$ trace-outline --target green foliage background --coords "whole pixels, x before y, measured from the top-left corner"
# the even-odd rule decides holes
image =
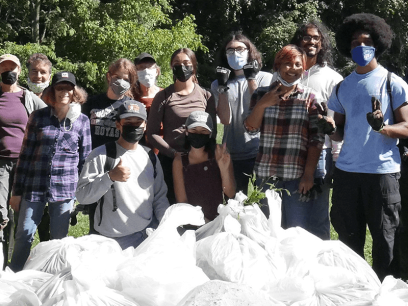
[[[69,0],[0,0],[0,53],[8,52],[17,55],[23,63],[32,53],[39,52],[45,53],[54,64],[54,71],[63,70],[70,70],[76,75],[80,83],[90,94],[106,90],[105,74],[110,63],[123,56],[132,60],[141,52],[149,52],[155,57],[162,70],[162,75],[158,81],[160,86],[165,87],[173,81],[168,61],[174,51],[182,47],[188,47],[196,52],[199,64],[199,79],[201,84],[208,88],[214,77],[214,69],[217,64],[217,56],[225,38],[233,31],[241,31],[253,41],[263,55],[265,70],[271,70],[276,52],[290,40],[298,24],[310,18],[317,18],[327,25],[332,35],[345,17],[355,13],[365,12],[377,14],[385,19],[392,27],[395,33],[394,43],[388,53],[381,58],[381,62],[384,66],[402,76],[408,74],[408,0],[344,0],[340,1],[328,0],[259,0],[255,1],[241,0]],[[334,65],[344,76],[353,69],[353,63],[334,52]],[[25,86],[26,72],[25,68],[19,82]]]

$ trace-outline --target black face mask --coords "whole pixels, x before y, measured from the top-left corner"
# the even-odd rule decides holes
[[[6,71],[6,72],[1,73],[2,81],[4,84],[10,85],[14,84],[17,80],[17,73],[15,72],[10,71]]]
[[[123,127],[122,125],[122,131],[121,135],[125,141],[126,141],[133,144],[137,142],[143,137],[144,133],[144,127],[128,125],[124,125]]]
[[[210,135],[208,134],[202,134],[190,133],[187,135],[187,139],[189,143],[192,147],[197,148],[197,149],[203,147],[208,143],[210,139]]]
[[[176,65],[174,66],[173,67],[173,74],[176,78],[178,80],[181,82],[185,82],[190,79],[190,78],[193,74],[193,66]]]

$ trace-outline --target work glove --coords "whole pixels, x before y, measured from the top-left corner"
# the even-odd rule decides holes
[[[317,199],[318,195],[322,193],[322,187],[321,187],[323,183],[321,179],[316,178],[314,184],[312,188],[304,194],[302,192],[299,196],[299,201],[302,202],[308,202],[311,200]],[[299,193],[297,190],[293,193]]]
[[[257,60],[253,60],[245,65],[243,67],[244,74],[247,80],[252,80],[256,79],[256,77],[260,69],[259,68],[259,64]]]
[[[336,130],[335,123],[334,125],[334,120],[330,117],[327,116],[328,108],[326,103],[322,102],[321,104],[316,103],[316,107],[318,111],[318,119],[317,124],[319,131],[325,134],[330,135],[334,134]]]
[[[216,69],[216,76],[218,83],[219,88],[229,88],[227,87],[227,83],[231,71],[229,69],[219,66]]]
[[[367,113],[367,121],[374,131],[380,132],[384,126],[384,118],[383,114],[381,110],[381,103],[378,99],[373,96],[371,99],[372,105],[372,112]]]

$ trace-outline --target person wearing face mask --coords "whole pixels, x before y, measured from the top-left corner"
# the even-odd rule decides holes
[[[219,57],[219,65],[216,70],[217,79],[211,85],[211,90],[215,98],[217,113],[224,127],[223,141],[226,145],[231,155],[234,170],[234,174],[238,191],[243,191],[246,195],[249,179],[247,174],[252,175],[256,156],[257,156],[259,143],[259,134],[248,134],[245,130],[242,124],[248,113],[251,95],[257,87],[270,85],[272,77],[271,73],[260,71],[262,64],[261,55],[248,38],[240,33],[232,33],[227,39],[220,50]]]
[[[0,72],[1,78],[0,89],[0,243],[4,256],[4,262],[7,263],[9,256],[12,251],[12,238],[14,235],[14,228],[13,224],[14,216],[13,212],[9,207],[10,194],[13,183],[15,167],[20,151],[29,115],[34,111],[46,107],[46,104],[32,92],[18,85],[18,79],[21,72],[21,66],[20,61],[16,56],[9,54],[4,54],[0,56]],[[9,222],[12,226],[6,226]]]
[[[114,119],[117,113],[118,108],[127,100],[133,99],[133,88],[135,85],[137,77],[136,73],[136,69],[133,63],[127,59],[121,58],[110,64],[106,77],[108,87],[107,92],[99,94],[89,98],[86,104],[83,105],[82,112],[90,118],[91,127],[92,143],[93,149],[111,141],[119,139],[119,132],[116,127]]]
[[[260,145],[254,169],[257,177],[257,185],[265,189],[269,188],[268,183],[274,184],[276,188],[283,188],[289,191],[290,195],[282,191],[282,225],[283,229],[299,226],[309,231],[311,227],[310,220],[313,205],[310,201],[306,201],[314,184],[314,174],[324,141],[324,135],[318,127],[318,110],[316,98],[316,92],[300,83],[300,79],[303,73],[306,62],[305,51],[296,45],[286,45],[275,55],[274,70],[278,72],[278,80],[274,82],[268,87],[257,88],[251,99],[250,115],[244,120],[244,125],[248,133],[254,134],[260,132]],[[268,218],[269,215],[268,204],[264,198],[262,209]]]
[[[89,98],[82,108],[82,112],[90,119],[92,143],[92,149],[118,139],[120,135],[119,131],[116,127],[114,119],[117,113],[118,108],[126,101],[132,99],[137,77],[135,66],[129,59],[121,58],[110,64],[106,75],[106,79],[108,86],[107,92],[96,95]],[[93,224],[96,203],[93,205],[87,205],[84,212],[89,214],[90,233],[96,233]]]
[[[40,99],[44,90],[44,89],[48,87],[51,80],[52,66],[51,62],[46,55],[40,53],[36,53],[31,55],[29,59],[27,60],[26,65],[28,72],[27,85],[31,91],[35,93]]]
[[[134,63],[136,67],[137,75],[137,80],[133,94],[136,101],[142,102],[146,107],[148,119],[149,115],[150,109],[153,99],[157,93],[163,89],[156,85],[157,78],[160,74],[160,68],[157,64],[155,60],[150,54],[146,53],[142,53],[137,57],[135,58]],[[150,144],[148,142],[146,136],[140,140],[140,144],[147,146],[152,149],[157,155],[159,151]],[[163,131],[161,130],[159,135],[163,135]]]
[[[105,165],[108,153],[105,145],[95,148],[88,157],[81,173],[76,193],[77,199],[82,203],[87,204],[99,201],[95,216],[95,229],[102,235],[116,240],[123,249],[130,247],[136,248],[146,237],[145,229],[151,222],[155,218],[160,221],[169,205],[166,195],[167,188],[163,178],[163,173],[160,163],[155,155],[156,164],[154,165],[146,149],[138,143],[142,137],[146,126],[147,113],[144,105],[138,101],[128,100],[119,107],[116,119],[116,126],[120,133],[120,137],[115,143],[116,153],[111,170],[105,170]]]
[[[335,35],[337,47],[341,54],[352,59],[356,64],[355,70],[334,89],[329,100],[328,107],[334,111],[334,119],[338,128],[332,139],[344,141],[340,154],[337,160],[334,175],[331,216],[332,225],[339,234],[339,239],[364,258],[364,246],[367,224],[373,239],[372,257],[374,270],[382,281],[386,275],[393,274],[395,233],[400,221],[401,201],[399,185],[401,159],[397,145],[399,138],[408,138],[408,84],[399,77],[389,72],[378,62],[378,58],[391,46],[393,35],[391,27],[381,18],[375,15],[362,13],[349,16],[343,22]]]
[[[26,63],[28,71],[27,85],[31,91],[35,93],[40,99],[44,90],[44,89],[48,87],[51,80],[52,66],[51,62],[45,54],[39,53],[35,53],[30,56]],[[44,209],[43,217],[38,227],[38,235],[41,242],[50,240],[50,217],[48,211],[48,205]]]
[[[31,244],[47,203],[49,208],[51,239],[61,239],[67,236],[71,211],[75,201],[75,193],[78,177],[87,156],[91,150],[91,140],[89,119],[81,113],[81,104],[86,101],[86,92],[81,88],[77,86],[75,77],[72,73],[64,71],[56,73],[53,77],[52,84],[43,92],[43,99],[49,106],[33,113],[29,118],[20,154],[17,163],[10,205],[19,215],[15,241],[15,246],[11,261],[10,268],[16,272],[22,270],[30,252]]]
[[[180,203],[188,203],[202,208],[206,222],[213,220],[217,215],[217,211],[218,205],[223,203],[224,199],[233,198],[235,195],[235,184],[231,159],[225,145],[216,145],[214,139],[210,137],[213,129],[213,123],[212,119],[208,113],[201,111],[193,111],[187,119],[185,124],[186,128],[186,145],[188,152],[176,156],[173,163],[173,176],[176,199]]]
[[[162,91],[158,92],[153,100],[149,115],[149,121],[147,127],[147,135],[149,143],[159,150],[159,156],[164,172],[164,176],[168,189],[168,199],[171,204],[176,203],[174,192],[172,169],[173,160],[177,153],[186,151],[184,146],[185,140],[184,125],[188,116],[194,111],[204,111],[210,114],[213,122],[216,122],[216,114],[214,98],[211,93],[198,85],[197,76],[197,61],[194,52],[187,48],[183,48],[174,52],[170,62],[173,72],[174,83]],[[216,127],[215,125],[211,137],[216,140]],[[163,127],[163,138],[160,134],[161,127]]]

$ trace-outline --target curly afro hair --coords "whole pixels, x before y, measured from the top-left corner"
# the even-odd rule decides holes
[[[351,58],[351,49],[352,35],[358,31],[369,33],[374,43],[374,46],[376,50],[375,55],[377,59],[384,51],[390,48],[394,34],[393,33],[390,26],[385,22],[385,20],[375,15],[366,13],[360,13],[358,14],[354,14],[346,18],[345,19],[339,28],[335,36],[337,48],[342,55]]]
[[[328,31],[327,27],[317,20],[312,19],[303,24],[299,25],[293,37],[289,43],[295,45],[300,46],[304,36],[306,35],[309,28],[315,28],[319,33],[321,37],[321,49],[317,55],[316,62],[319,66],[324,66],[326,62],[330,64],[332,63],[332,55],[331,57],[332,48]]]

